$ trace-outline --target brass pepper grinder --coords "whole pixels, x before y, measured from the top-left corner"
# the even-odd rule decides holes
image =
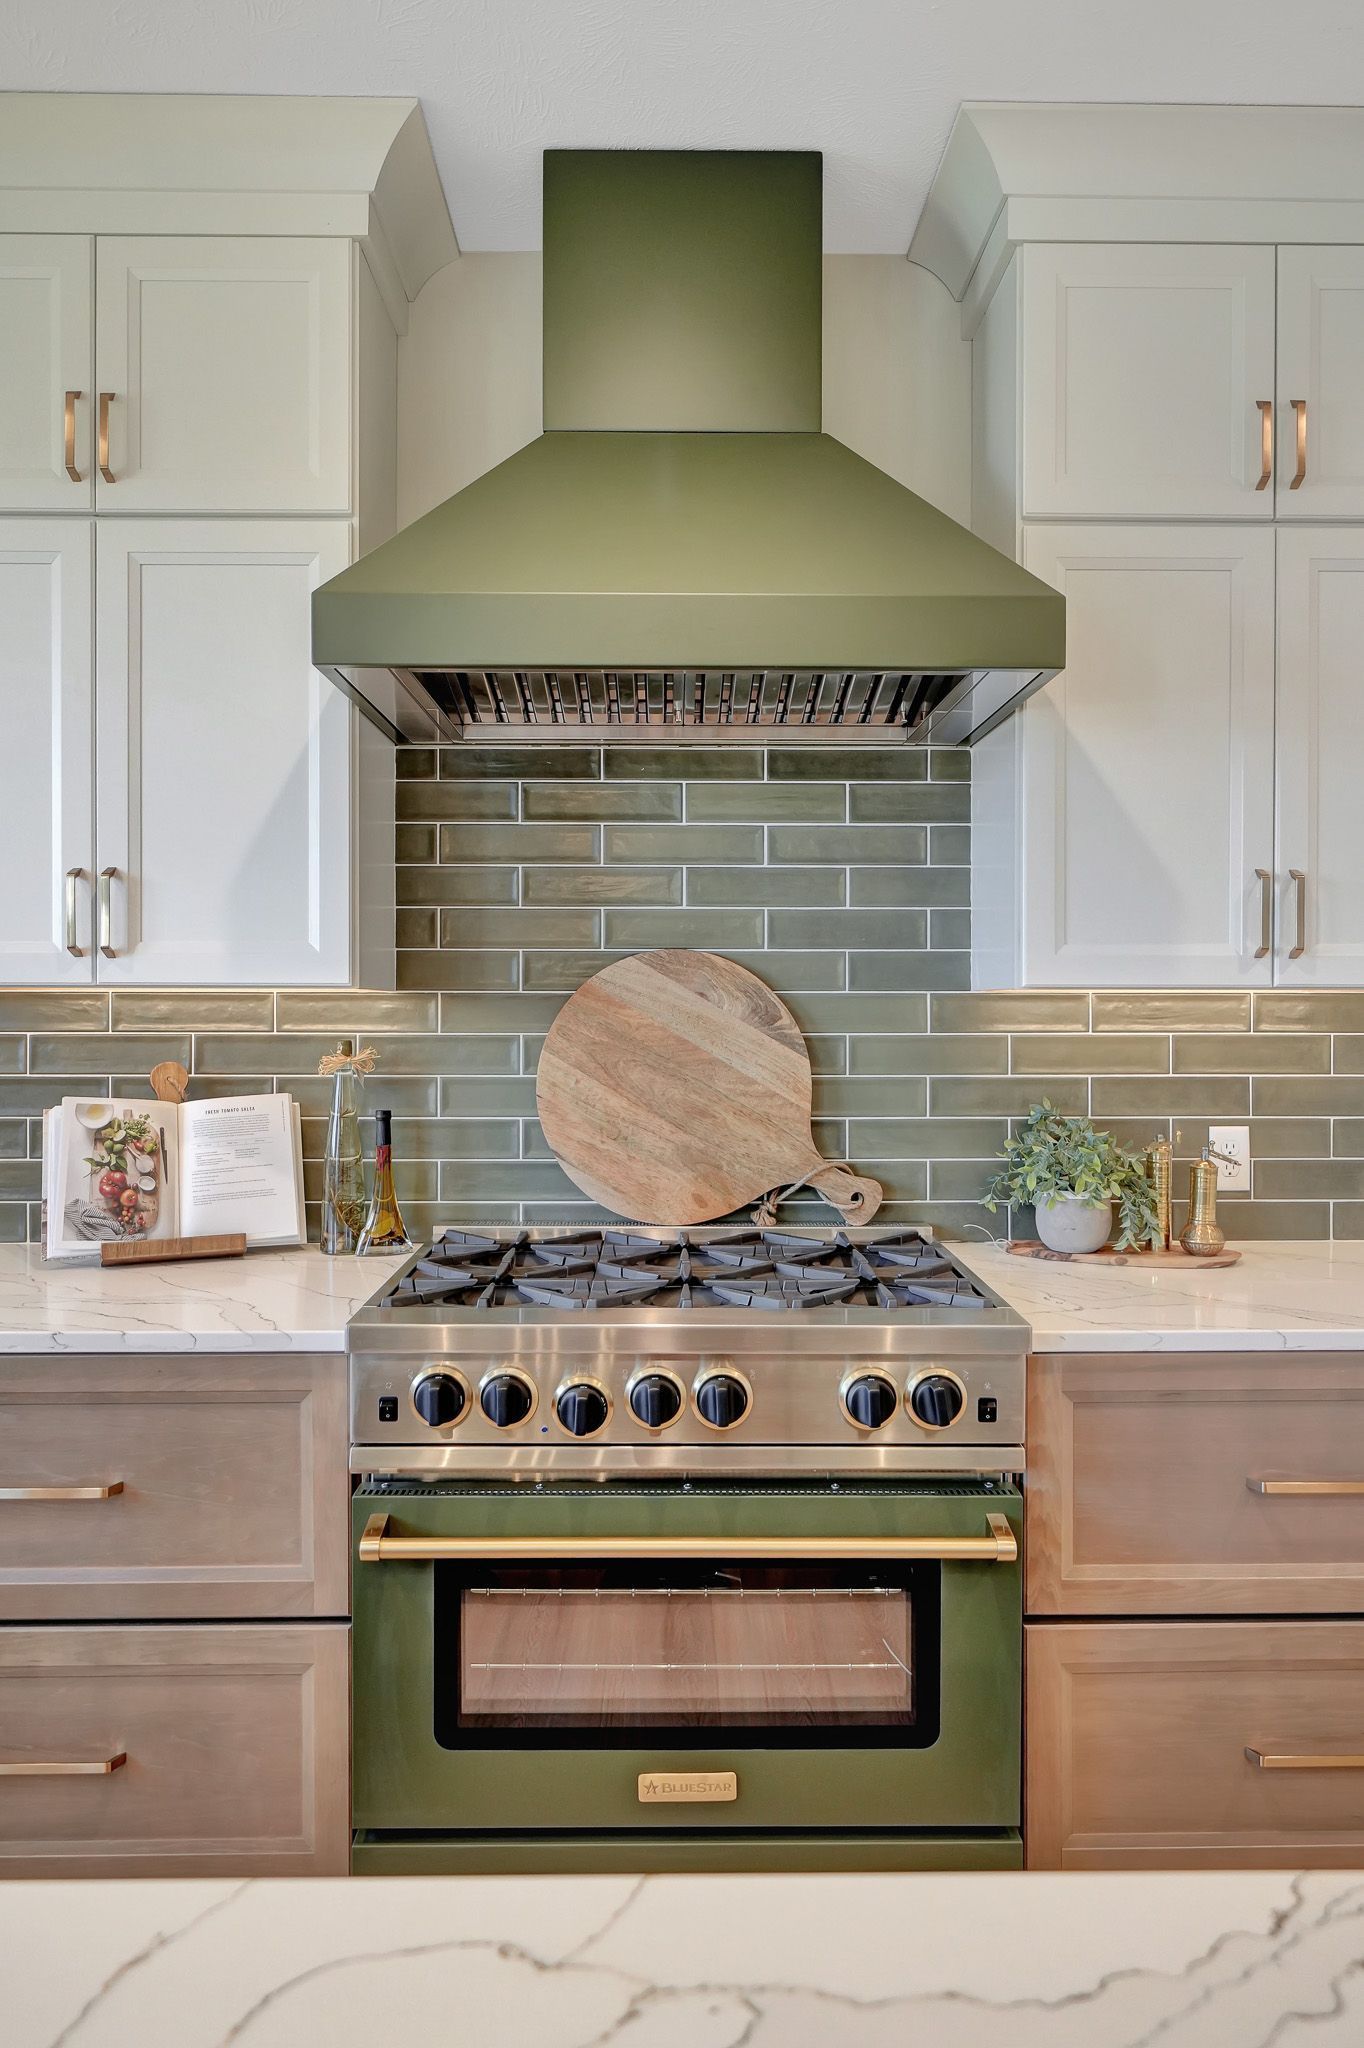
[[[1225,1242],[1224,1233],[1216,1221],[1217,1160],[1226,1156],[1215,1152],[1210,1145],[1205,1145],[1200,1159],[1192,1164],[1190,1171],[1189,1218],[1180,1240],[1183,1249],[1189,1256],[1211,1256],[1221,1251]]]
[[[1148,1172],[1151,1181],[1156,1222],[1150,1241],[1153,1251],[1169,1251],[1172,1239],[1172,1172],[1173,1148],[1169,1139],[1162,1136],[1154,1139],[1148,1151]]]

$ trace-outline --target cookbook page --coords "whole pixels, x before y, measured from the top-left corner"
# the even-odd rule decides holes
[[[179,1144],[176,1105],[154,1101],[70,1096],[63,1099],[58,1116],[45,1131],[45,1148],[52,1152],[43,1169],[47,1211],[47,1248],[49,1257],[98,1257],[100,1244],[168,1238],[178,1234],[177,1204]]]
[[[254,1095],[182,1104],[179,1114],[183,1173],[179,1205],[181,1233],[188,1236],[241,1232],[252,1245],[300,1243],[304,1238],[301,1162],[297,1111],[288,1095]]]

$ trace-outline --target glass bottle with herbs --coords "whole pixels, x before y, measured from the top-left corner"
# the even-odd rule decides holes
[[[356,1093],[375,1063],[373,1047],[354,1052],[352,1040],[342,1040],[335,1053],[323,1056],[318,1073],[333,1077],[334,1089],[326,1143],[320,1247],[327,1254],[355,1253],[366,1214],[366,1191]]]

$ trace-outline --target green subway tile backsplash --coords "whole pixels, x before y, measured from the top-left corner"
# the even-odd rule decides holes
[[[315,1067],[342,1035],[375,1044],[380,1058],[361,1110],[393,1109],[400,1191],[414,1231],[444,1223],[588,1221],[601,1217],[552,1161],[536,1118],[534,1072],[544,1037],[567,994],[608,961],[645,946],[682,945],[719,950],[759,974],[789,1002],[812,1053],[816,1142],[884,1182],[884,1222],[1001,1235],[1009,1219],[985,1212],[980,1199],[1011,1123],[1043,1096],[1068,1113],[1089,1113],[1131,1146],[1170,1135],[1181,1179],[1215,1121],[1250,1121],[1253,1191],[1222,1204],[1233,1237],[1364,1236],[1364,993],[1344,991],[970,991],[970,757],[962,750],[746,747],[399,749],[397,829],[398,991],[47,989],[0,991],[0,1241],[17,1241],[36,1228],[41,1111],[65,1094],[95,1086],[140,1091],[155,1059],[183,1059],[201,1096],[287,1088],[302,1105],[309,1199],[316,1200],[331,1088]],[[789,1209],[801,1221],[832,1220],[809,1192]]]

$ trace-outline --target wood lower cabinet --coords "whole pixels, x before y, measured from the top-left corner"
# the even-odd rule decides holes
[[[349,1612],[346,1367],[340,1354],[250,1354],[129,1359],[103,1357],[6,1360],[0,1367],[0,1621],[343,1617]]]
[[[1338,1622],[1209,1622],[1030,1624],[1026,1633],[1026,1837],[1029,1869],[1245,1868],[1357,1867],[1364,1862],[1364,1620]]]
[[[1062,1616],[1364,1613],[1364,1370],[1354,1354],[1261,1353],[1177,1355],[1056,1354],[1034,1357],[1029,1363],[1026,1606],[1029,1614]]]
[[[0,1628],[0,1875],[4,1877],[103,1876],[344,1875],[348,1868],[348,1628],[336,1625]]]

